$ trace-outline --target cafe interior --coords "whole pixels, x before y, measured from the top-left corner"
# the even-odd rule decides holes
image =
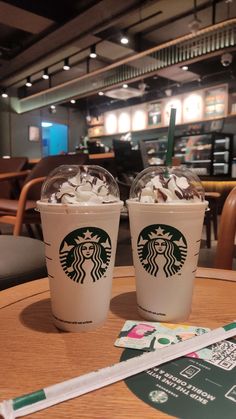
[[[117,183],[121,200],[125,202],[129,197],[134,179],[144,169],[165,165],[170,133],[170,117],[172,108],[176,110],[173,138],[172,166],[189,168],[201,181],[209,205],[204,217],[196,275],[209,288],[200,290],[195,303],[195,312],[199,308],[201,315],[191,318],[193,324],[203,323],[210,327],[221,325],[219,307],[225,323],[233,317],[232,299],[235,295],[236,243],[236,0],[230,0],[64,0],[56,1],[4,0],[0,2],[0,288],[4,297],[1,307],[10,307],[19,299],[46,292],[48,273],[45,258],[45,239],[36,203],[40,198],[42,184],[50,172],[61,165],[97,165],[109,171]],[[79,405],[73,400],[67,410],[68,402],[48,410],[48,415],[39,412],[35,417],[132,418],[162,418],[166,417],[211,418],[200,413],[185,415],[178,410],[162,410],[163,400],[150,409],[142,396],[130,401],[127,387],[113,405],[112,389],[101,389],[97,412],[93,404],[92,393],[82,397]],[[126,203],[121,210],[115,259],[114,278],[124,286],[127,293],[122,304],[113,298],[112,315],[121,319],[138,317],[133,296],[132,310],[122,315],[121,307],[132,290],[128,281],[134,276],[129,213]],[[66,344],[68,357],[65,361],[59,339],[54,343],[51,334],[48,342],[39,342],[47,348],[55,343],[59,358],[64,361],[65,377],[49,368],[46,382],[54,383],[77,374],[78,363]],[[53,334],[53,326],[36,326],[33,311],[26,304],[12,327],[31,328],[30,344],[38,333]],[[13,392],[15,396],[40,387],[43,373],[42,364],[37,367],[38,381],[31,377],[32,383],[26,384],[30,367],[24,371],[22,361],[18,371],[24,379]],[[104,353],[97,358],[105,361],[91,362],[93,369],[106,365],[106,351],[110,351],[108,341],[104,337]],[[41,301],[34,302],[36,310],[42,308],[42,322],[50,309]],[[10,398],[14,376],[8,378],[5,398]],[[212,312],[204,312],[207,295],[211,295]],[[119,362],[111,350],[108,360]],[[14,360],[20,364],[21,350]],[[82,416],[77,416],[77,406],[82,409]],[[82,373],[90,371],[83,363]],[[9,369],[4,364],[5,374],[9,376]],[[76,338],[72,338],[72,348],[76,346]],[[33,357],[38,352],[33,343]],[[13,321],[15,310],[8,317]],[[236,400],[235,394],[226,399]],[[22,330],[23,340],[28,334]],[[89,339],[84,344],[94,345]],[[10,294],[15,289],[16,297]]]

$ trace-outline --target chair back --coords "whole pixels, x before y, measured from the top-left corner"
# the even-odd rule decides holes
[[[0,160],[0,173],[6,173],[13,172],[17,172],[22,170],[25,169],[28,161],[27,157],[15,157],[5,158],[1,157]]]
[[[113,139],[113,147],[114,153],[117,172],[118,178],[121,178],[123,173],[128,173],[133,175],[134,178],[143,168],[143,164],[140,149],[132,149],[132,144],[128,141],[124,141]]]
[[[221,215],[219,231],[214,267],[222,269],[232,269],[233,260],[234,254],[234,245],[236,230],[236,186],[229,194],[224,204],[222,213]]]
[[[1,157],[0,160],[0,173],[18,172],[25,169],[27,167],[28,159],[27,157],[15,157],[5,158]],[[12,186],[10,182],[9,181],[5,181],[0,183],[0,198],[8,199],[11,198],[12,192]]]
[[[47,176],[52,170],[61,165],[77,165],[88,164],[88,155],[81,153],[76,154],[60,155],[48,156],[41,159],[33,168],[25,180],[25,184],[31,180],[40,177]],[[27,196],[27,200],[31,200],[35,201],[40,199],[41,189],[42,184],[37,184],[31,188]]]

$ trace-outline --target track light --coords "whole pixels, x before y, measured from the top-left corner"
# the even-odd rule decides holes
[[[89,53],[90,58],[96,58],[97,56],[96,49],[96,45],[92,45],[94,46],[91,46],[90,51],[90,55]]]
[[[64,61],[63,70],[67,71],[70,70],[69,59],[70,58],[66,58]]]
[[[2,96],[4,98],[8,98],[8,94],[6,90],[7,89],[2,89],[1,97]]]
[[[171,88],[167,88],[166,90],[165,88],[165,93],[167,97],[171,97],[172,93],[172,89]]]
[[[56,107],[55,105],[50,105],[49,111],[51,112],[49,113],[55,114],[57,112]]]
[[[128,88],[128,84],[126,83],[124,83],[122,87],[126,89]]]
[[[76,102],[76,100],[75,99],[71,99],[70,102],[70,103],[75,104]]]
[[[27,87],[31,87],[32,85],[31,78],[29,75],[29,78],[28,76],[25,84]]]
[[[127,45],[129,42],[129,38],[128,38],[126,33],[123,33],[120,39],[120,41],[123,45]]]
[[[183,71],[187,71],[188,70],[188,66],[186,65],[184,65],[181,67]]]
[[[46,80],[49,79],[48,69],[46,68],[43,73],[42,78]]]
[[[103,91],[99,91],[98,94],[99,96],[103,96],[104,94],[104,92]]]

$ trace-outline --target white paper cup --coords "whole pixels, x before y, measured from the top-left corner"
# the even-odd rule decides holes
[[[40,211],[45,245],[45,253],[50,287],[53,321],[56,326],[61,329],[74,332],[91,330],[102,325],[106,321],[110,303],[112,280],[116,249],[120,212],[123,202],[93,205],[77,205],[49,204],[38,200],[37,207]]]
[[[207,205],[207,201],[196,203],[154,203],[148,204],[127,200],[130,222],[133,257],[135,270],[138,311],[144,319],[165,322],[174,322],[186,320],[189,316],[191,308],[193,285],[197,264],[204,216]]]

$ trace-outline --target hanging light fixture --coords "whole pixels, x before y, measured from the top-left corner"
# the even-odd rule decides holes
[[[48,68],[46,68],[43,73],[42,78],[46,80],[49,79]]]
[[[194,17],[192,21],[188,24],[189,29],[192,34],[195,34],[201,27],[202,22],[201,21],[197,16],[197,0],[194,0]]]
[[[6,90],[7,89],[2,89],[1,96],[4,98],[8,98],[8,94]]]
[[[91,46],[90,51],[90,55],[89,53],[90,58],[96,58],[97,56],[96,49],[96,45],[95,44]]]
[[[64,61],[63,70],[67,71],[70,70],[69,59],[70,58],[66,58]]]
[[[120,40],[121,44],[126,45],[129,43],[129,39],[127,35],[128,34],[124,32],[121,36]]]
[[[31,77],[29,77],[31,76],[27,77],[26,81],[25,86],[30,87],[32,86]]]

